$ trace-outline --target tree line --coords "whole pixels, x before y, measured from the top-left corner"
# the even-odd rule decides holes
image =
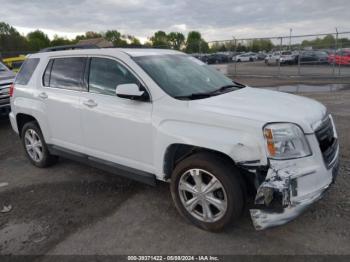
[[[192,31],[188,33],[187,38],[183,33],[177,32],[173,32],[167,33],[163,31],[158,31],[151,36],[147,42],[142,44],[138,38],[132,35],[123,34],[116,30],[108,30],[104,32],[87,31],[84,35],[77,35],[74,39],[70,39],[56,35],[54,36],[52,40],[41,30],[37,30],[30,32],[26,35],[21,34],[12,26],[4,22],[0,22],[0,52],[35,52],[48,47],[64,45],[72,45],[77,44],[80,40],[98,38],[102,37],[111,42],[112,42],[115,47],[142,47],[167,48],[184,51],[189,53],[202,52],[209,52],[209,45],[201,36],[200,32]]]
[[[96,38],[102,37],[111,42],[116,47],[141,47],[168,48],[183,51],[189,53],[209,53],[229,51],[247,52],[248,51],[256,52],[263,51],[267,52],[273,50],[277,47],[268,39],[257,39],[246,41],[237,41],[213,42],[209,44],[203,38],[200,32],[196,31],[192,31],[187,34],[187,38],[182,32],[173,32],[167,33],[163,31],[156,31],[143,45],[138,38],[132,35],[123,34],[116,30],[108,30],[104,32],[87,31],[84,35],[77,35],[74,39],[70,39],[56,35],[52,40],[41,30],[37,30],[30,32],[26,35],[22,35],[12,26],[6,23],[0,21],[0,53],[26,53],[35,52],[47,47],[77,44],[80,40]],[[333,35],[324,36],[326,37],[302,41],[301,47],[328,48],[335,48],[336,41]],[[340,38],[337,43],[337,47],[346,46],[350,46],[350,40],[347,38]]]

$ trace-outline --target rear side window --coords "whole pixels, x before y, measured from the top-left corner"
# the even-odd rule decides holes
[[[17,75],[15,82],[15,84],[26,85],[27,85],[31,78],[40,60],[39,58],[28,58],[23,64],[18,74]]]
[[[54,88],[58,88],[74,90],[81,91],[86,89],[84,85],[84,73],[87,59],[83,57],[70,57],[68,58],[56,58],[50,61],[46,69],[43,77],[43,81],[45,86],[49,86]]]

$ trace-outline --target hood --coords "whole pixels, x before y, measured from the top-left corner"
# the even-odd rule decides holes
[[[313,131],[312,126],[320,121],[326,115],[326,108],[320,103],[311,99],[291,94],[268,90],[248,87],[239,90],[216,96],[205,99],[191,101],[189,105],[199,110],[230,116],[237,118],[243,118],[257,121],[263,125],[269,122],[288,122],[295,123],[302,127],[305,133],[312,133]]]

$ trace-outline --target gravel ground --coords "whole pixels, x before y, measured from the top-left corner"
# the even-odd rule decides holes
[[[11,210],[7,213],[0,213],[0,254],[30,254],[34,255],[51,254],[214,254],[342,254],[350,254],[350,137],[349,133],[350,107],[350,91],[339,91],[330,93],[309,93],[305,95],[325,103],[334,117],[339,133],[341,148],[341,168],[337,181],[322,200],[313,205],[308,211],[287,225],[258,232],[254,230],[247,212],[238,224],[221,233],[208,233],[186,223],[176,211],[172,203],[168,185],[161,182],[157,187],[150,187],[125,179],[114,176],[99,170],[63,159],[56,165],[47,169],[39,169],[34,167],[26,160],[18,138],[11,129],[7,118],[0,119],[0,209],[6,205]]]

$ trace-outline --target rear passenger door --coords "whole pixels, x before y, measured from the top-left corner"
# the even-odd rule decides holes
[[[83,135],[88,154],[97,158],[142,170],[151,172],[153,155],[153,136],[151,120],[152,106],[151,102],[138,101],[117,97],[116,90],[117,85],[134,83],[141,86],[140,82],[133,72],[120,62],[114,59],[102,57],[91,57],[89,63],[88,84],[89,92],[83,94],[82,102],[82,123]]]
[[[81,125],[81,114],[80,101],[81,93],[87,91],[86,85],[84,82],[84,75],[87,59],[86,57],[62,57],[58,58],[52,58],[49,62],[44,73],[43,80],[43,85],[38,96],[45,104],[47,119],[49,124],[51,139],[53,144],[76,151],[81,151],[82,143],[83,143]]]

